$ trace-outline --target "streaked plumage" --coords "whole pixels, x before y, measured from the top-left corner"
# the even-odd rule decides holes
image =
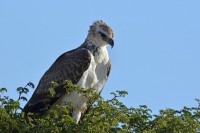
[[[106,46],[111,44],[112,48],[114,44],[113,37],[114,39],[114,34],[111,28],[106,24],[102,21],[95,21],[90,27],[88,35],[84,43],[79,47],[75,49],[62,54],[52,65],[45,73],[42,77],[34,93],[31,98],[25,106],[23,112],[40,112],[42,108],[44,108],[47,104],[53,106],[51,105],[59,104],[63,105],[67,102],[71,102],[73,107],[73,117],[76,121],[78,123],[80,119],[81,115],[87,108],[87,101],[88,99],[79,94],[74,91],[69,94],[65,94],[64,92],[56,97],[51,99],[47,96],[52,81],[62,84],[64,80],[70,80],[76,85],[86,89],[91,88],[95,88],[97,93],[100,94],[107,80],[111,66],[109,57]]]

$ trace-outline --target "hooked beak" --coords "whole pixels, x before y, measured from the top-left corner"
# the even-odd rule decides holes
[[[112,49],[114,45],[114,40],[110,38],[109,38],[107,42],[111,47]]]

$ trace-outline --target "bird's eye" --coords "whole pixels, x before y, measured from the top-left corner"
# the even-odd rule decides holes
[[[101,37],[103,38],[107,37],[105,36],[107,35],[101,32],[100,33]]]

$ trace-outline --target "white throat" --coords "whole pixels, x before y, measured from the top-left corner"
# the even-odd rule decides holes
[[[98,63],[102,64],[101,63],[106,64],[107,64],[108,60],[109,62],[109,57],[108,52],[106,46],[102,46],[98,48],[97,52],[94,53],[94,59],[97,64],[100,64]]]

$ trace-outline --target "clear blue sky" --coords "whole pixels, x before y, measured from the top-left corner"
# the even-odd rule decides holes
[[[15,1],[2,0],[0,3],[0,87],[5,87],[9,89],[8,94],[13,98],[17,98],[16,87],[23,86],[31,80],[37,86],[38,82],[43,74],[51,65],[61,53],[77,47],[83,43],[90,25],[96,20],[102,20],[112,27],[115,33],[115,45],[114,49],[108,48],[112,63],[112,70],[108,81],[103,91],[102,96],[106,99],[111,98],[110,92],[118,90],[126,90],[130,93],[126,98],[120,99],[128,106],[137,107],[142,104],[148,105],[155,113],[160,109],[170,108],[181,109],[184,105],[189,106],[196,106],[195,98],[200,98],[200,0],[195,0],[191,1],[187,0],[169,0],[165,1],[157,0],[142,0],[138,1],[128,0],[118,1],[114,0],[88,1],[79,1],[75,0],[70,2],[63,0],[57,1],[53,0]],[[33,92],[32,89],[28,96],[29,98]]]

